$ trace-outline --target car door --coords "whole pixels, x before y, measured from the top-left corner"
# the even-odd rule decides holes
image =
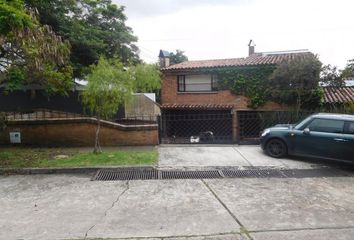
[[[341,159],[345,160],[349,160],[354,161],[354,121],[347,121],[345,124],[344,132],[343,136],[341,153]]]
[[[294,132],[293,141],[294,153],[298,155],[303,155],[320,157],[327,158],[338,158],[338,154],[343,146],[343,141],[342,143],[339,139],[343,138],[344,120],[325,119],[319,118],[315,118],[301,129]],[[308,129],[310,131],[304,131],[304,129]]]

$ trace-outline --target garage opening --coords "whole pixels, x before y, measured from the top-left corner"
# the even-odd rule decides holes
[[[165,144],[221,144],[232,143],[232,115],[230,110],[164,110],[159,121],[160,143]]]

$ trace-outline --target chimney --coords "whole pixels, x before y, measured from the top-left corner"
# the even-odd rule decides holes
[[[165,68],[169,66],[170,66],[170,54],[169,52],[164,50],[160,50],[159,57],[158,55],[159,59],[159,62],[160,68]]]
[[[248,45],[249,49],[249,56],[253,55],[255,52],[255,46],[256,46],[253,40],[250,40]]]

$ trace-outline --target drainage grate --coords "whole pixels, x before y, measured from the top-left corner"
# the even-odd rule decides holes
[[[234,178],[268,178],[270,177],[275,178],[281,178],[285,177],[280,170],[272,169],[254,169],[250,170],[224,170],[223,173],[225,177]]]
[[[222,175],[217,171],[162,171],[161,173],[162,179],[207,179],[222,178]]]
[[[320,168],[318,169],[257,169],[235,170],[224,170],[194,171],[182,171],[160,170],[151,169],[147,170],[134,169],[126,170],[119,169],[99,170],[92,180],[103,181],[126,180],[141,180],[164,179],[207,179],[230,178],[306,178],[329,177],[339,177],[354,176],[349,172],[331,168]]]
[[[344,172],[337,169],[325,168],[322,168],[318,169],[285,169],[280,171],[288,178],[308,178],[327,177],[335,177],[348,176],[349,174]]]
[[[156,170],[140,171],[142,170],[127,170],[129,171],[121,170],[99,170],[93,180],[102,181],[126,180],[143,180],[158,179],[158,171]]]

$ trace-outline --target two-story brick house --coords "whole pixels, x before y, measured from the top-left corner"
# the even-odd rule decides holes
[[[247,97],[233,94],[230,90],[218,90],[218,80],[217,69],[240,68],[252,66],[275,65],[285,60],[288,60],[298,56],[303,57],[313,53],[304,50],[261,53],[256,53],[251,40],[249,46],[249,56],[244,58],[187,61],[170,66],[169,55],[167,51],[160,51],[160,64],[163,75],[161,94],[162,126],[162,134],[166,141],[164,142],[188,142],[193,141],[206,142],[212,138],[214,142],[236,142],[238,137],[239,127],[239,123],[237,119],[237,111],[255,111],[248,108],[249,99]],[[281,110],[286,107],[272,102],[267,102],[266,104],[256,110],[258,111]]]

